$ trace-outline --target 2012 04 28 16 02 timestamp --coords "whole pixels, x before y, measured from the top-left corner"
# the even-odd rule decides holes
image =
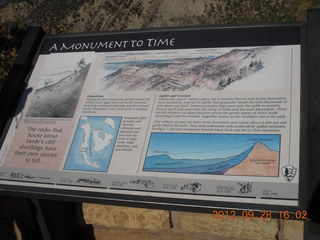
[[[212,213],[211,219],[235,219],[237,215],[239,217],[240,217],[244,219],[250,219],[254,218],[267,219],[276,218],[288,220],[290,219],[293,220],[307,220],[308,218],[308,214],[306,210],[302,210],[290,211],[286,210],[282,211],[272,211],[262,210],[258,211],[248,210],[213,210]]]

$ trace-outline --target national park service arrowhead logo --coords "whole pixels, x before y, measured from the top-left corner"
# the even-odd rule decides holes
[[[287,182],[291,182],[294,177],[295,177],[297,170],[298,169],[291,165],[287,165],[283,167],[282,168],[282,174],[285,179]]]

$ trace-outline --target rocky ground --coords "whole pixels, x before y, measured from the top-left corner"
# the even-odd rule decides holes
[[[125,29],[147,28],[181,26],[189,26],[213,24],[245,23],[260,22],[284,22],[301,20],[305,19],[306,10],[310,8],[320,7],[320,0],[263,0],[259,1],[249,0],[130,0],[59,0],[55,1],[47,0],[31,0],[27,1],[17,0],[2,0],[0,3],[0,89],[2,88],[4,80],[23,40],[25,33],[33,26],[40,26],[45,30],[47,34],[58,33],[92,31],[105,31]]]

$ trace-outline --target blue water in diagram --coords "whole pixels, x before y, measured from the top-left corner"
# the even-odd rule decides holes
[[[94,171],[101,172],[107,171],[110,163],[121,121],[121,117],[109,117],[91,116],[89,117],[81,117],[78,124],[68,155],[64,168],[66,170]]]
[[[258,135],[242,134],[200,134],[178,133],[152,133],[149,144],[148,150],[143,169],[144,171],[161,172],[204,174],[223,174],[231,168],[239,164],[248,157],[253,150],[257,143],[265,147],[271,151],[280,151],[280,135],[272,135],[262,134]]]

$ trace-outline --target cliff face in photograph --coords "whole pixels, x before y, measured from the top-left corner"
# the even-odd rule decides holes
[[[29,109],[26,116],[29,117],[48,117],[65,118],[69,118],[73,117],[74,112],[78,103],[78,102],[83,85],[90,67],[90,63],[79,72],[75,72],[68,76],[55,83],[36,90]]]
[[[116,90],[131,91],[135,90],[152,91],[165,91],[170,90],[174,91],[197,90],[222,90],[233,82],[241,80],[252,74],[256,73],[263,68],[263,53],[269,48],[257,48],[246,50],[238,50],[236,49],[216,58],[200,58],[175,59],[174,61],[165,63],[161,62],[134,63],[130,63],[120,68],[113,73],[106,76],[102,81],[105,90]]]

